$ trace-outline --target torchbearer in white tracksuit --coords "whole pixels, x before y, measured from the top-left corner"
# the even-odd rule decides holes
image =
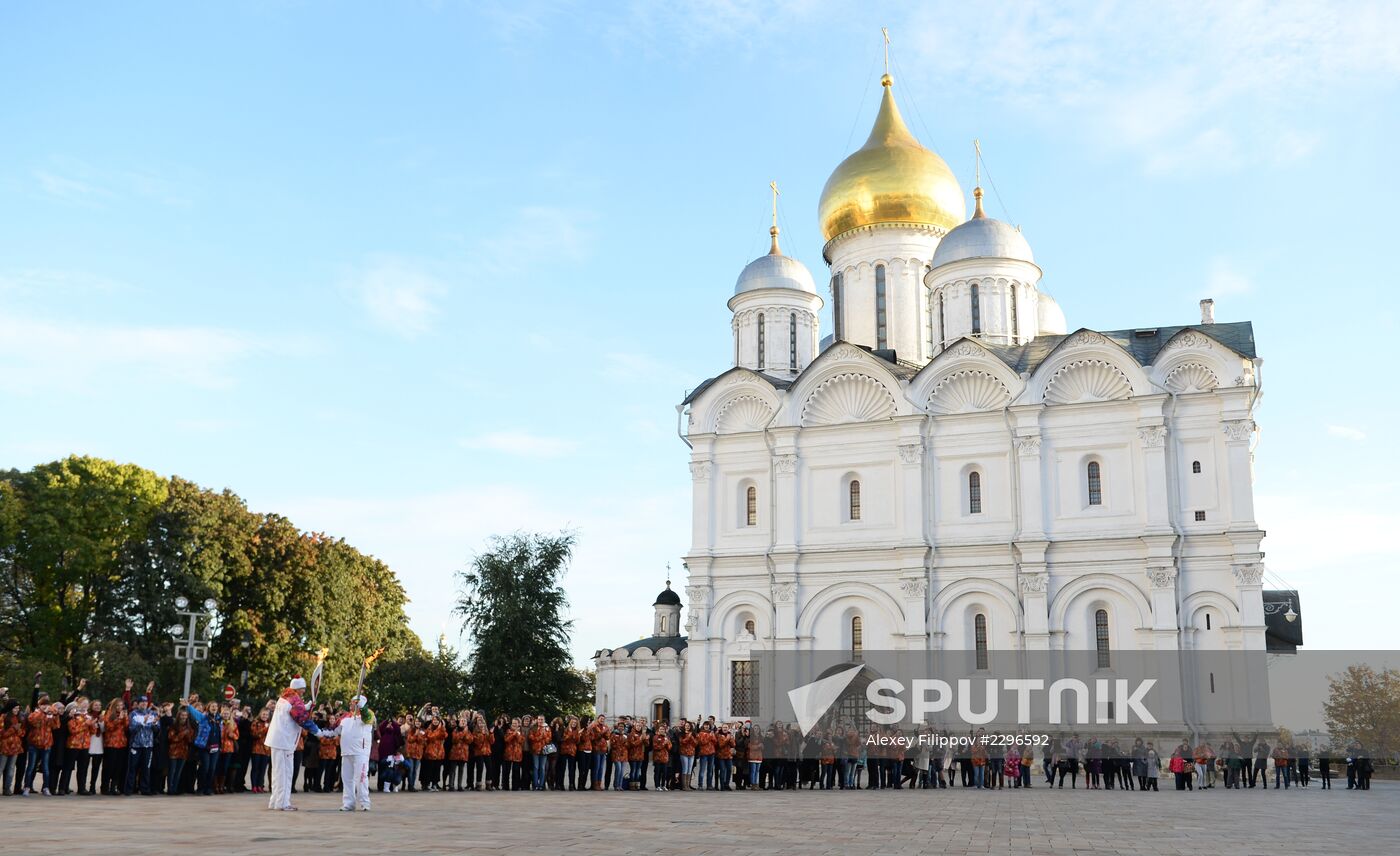
[[[342,784],[343,804],[340,811],[370,810],[368,779],[368,763],[372,745],[375,725],[375,715],[367,708],[367,701],[364,695],[356,695],[351,703],[350,710],[339,719],[335,728],[321,731],[323,735],[339,736],[342,759]]]
[[[293,758],[300,730],[305,730],[316,736],[321,734],[298,691],[306,688],[306,682],[298,675],[293,678],[288,689],[284,690],[277,703],[270,719],[264,742],[271,752],[271,776],[269,810],[295,811],[290,798],[293,769]]]

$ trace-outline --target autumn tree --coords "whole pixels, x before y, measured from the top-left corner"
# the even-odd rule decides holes
[[[1338,675],[1329,676],[1329,696],[1324,705],[1324,713],[1334,746],[1344,746],[1352,740],[1358,740],[1372,757],[1384,758],[1393,756],[1397,750],[1396,742],[1400,737],[1400,670],[1389,668],[1379,671],[1366,664],[1354,664]]]

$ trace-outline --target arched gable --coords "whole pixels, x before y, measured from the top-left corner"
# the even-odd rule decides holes
[[[1234,599],[1224,593],[1213,591],[1198,591],[1185,597],[1182,603],[1181,612],[1184,619],[1189,623],[1189,619],[1201,608],[1213,607],[1221,613],[1226,627],[1239,627],[1239,609]]]
[[[1034,371],[1018,401],[1022,404],[1062,404],[1124,399],[1158,391],[1136,359],[1120,345],[1108,337],[1089,329],[1080,329],[1060,342]]]
[[[1024,385],[1019,376],[1002,360],[978,342],[969,338],[962,338],[945,348],[909,382],[908,399],[918,407],[936,415],[975,412],[1004,408],[1019,395]]]
[[[737,367],[716,378],[691,400],[689,434],[720,433],[738,433],[761,430],[782,405],[781,393],[761,374],[741,367]]]
[[[834,605],[841,607],[843,601],[850,599],[862,600],[871,604],[882,612],[892,628],[903,627],[903,612],[901,606],[889,593],[871,584],[847,581],[826,586],[802,604],[798,620],[798,637],[812,636],[813,627],[826,611]]]
[[[771,618],[772,606],[769,598],[761,592],[751,589],[743,589],[727,593],[718,599],[709,610],[709,629],[711,633],[719,632],[725,639],[730,639],[727,629],[737,614],[744,612],[752,612],[755,622],[755,637],[760,640],[772,636]]]
[[[1150,369],[1152,380],[1160,387],[1176,394],[1185,394],[1210,391],[1221,387],[1254,385],[1253,362],[1218,340],[1195,328],[1186,328],[1174,335],[1156,355]]]
[[[946,633],[951,622],[949,618],[969,601],[978,600],[994,605],[1002,615],[996,617],[1003,621],[1009,619],[1011,626],[1002,629],[1010,633],[1017,633],[1022,630],[1020,601],[1016,593],[1002,583],[988,578],[963,578],[940,588],[934,597],[929,612],[934,631]]]
[[[826,349],[802,373],[787,393],[784,411],[777,423],[786,426],[808,426],[882,420],[916,413],[903,394],[902,383],[884,360],[857,346],[841,342]]]
[[[1050,628],[1052,632],[1066,630],[1067,616],[1072,605],[1080,598],[1093,597],[1096,592],[1106,591],[1114,593],[1126,601],[1136,614],[1137,628],[1148,628],[1152,626],[1152,609],[1143,591],[1129,581],[1119,576],[1106,573],[1093,573],[1078,577],[1060,587],[1056,592],[1050,606]]]

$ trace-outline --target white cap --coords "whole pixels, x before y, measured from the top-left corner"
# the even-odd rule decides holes
[[[305,680],[302,677],[298,676],[293,678],[289,685],[291,689],[300,690],[305,689],[307,685]]]
[[[352,700],[354,704],[361,708],[365,708],[367,705],[367,699],[365,695],[361,694],[354,697]]]

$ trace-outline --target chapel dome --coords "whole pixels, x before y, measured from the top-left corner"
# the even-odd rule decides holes
[[[1040,335],[1063,335],[1067,333],[1067,322],[1063,311],[1055,300],[1047,293],[1041,290],[1037,300],[1037,312],[1038,330]]]
[[[830,176],[823,189],[819,204],[819,222],[823,239],[828,240],[854,229],[881,223],[906,223],[952,229],[965,220],[965,202],[960,186],[945,161],[934,152],[922,146],[905,125],[892,95],[892,80],[887,73],[882,79],[883,96],[874,126],[865,144],[845,159]]]
[[[739,275],[735,288],[735,295],[762,289],[792,289],[815,295],[817,291],[811,273],[800,261],[783,255],[780,251],[777,239],[777,231],[775,226],[772,232],[772,248],[770,252],[749,263]]]
[[[1020,231],[1007,223],[985,216],[982,207],[980,187],[975,189],[976,207],[972,218],[953,229],[940,240],[931,262],[933,268],[959,261],[977,258],[1011,259],[1034,263],[1034,258],[1030,246]]]
[[[670,581],[668,580],[665,588],[658,596],[653,606],[681,606],[681,601],[677,593],[671,589]]]

